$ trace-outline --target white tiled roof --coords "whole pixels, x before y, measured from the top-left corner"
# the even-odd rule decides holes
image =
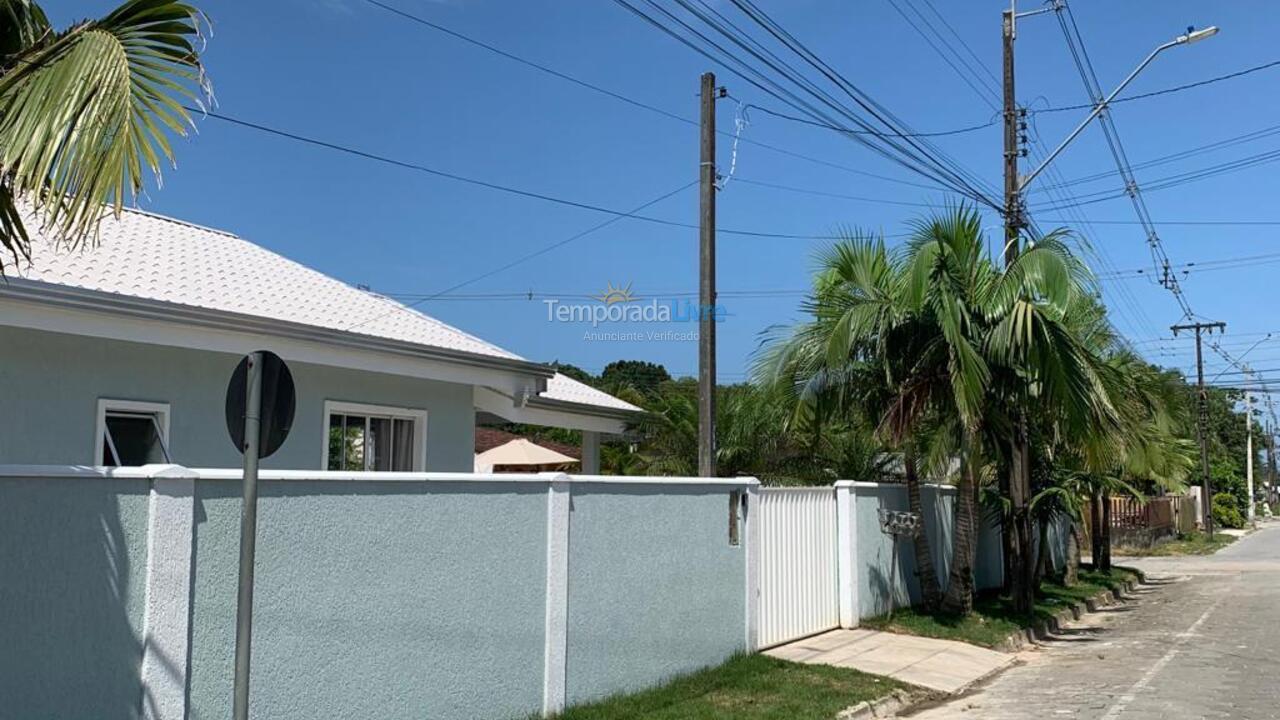
[[[98,245],[77,250],[62,248],[33,234],[31,264],[22,263],[15,274],[25,279],[218,311],[231,312],[480,355],[517,360],[521,357],[390,299],[348,285],[234,235],[143,212],[125,210],[118,219],[110,216],[101,223]],[[549,399],[625,410],[638,410],[634,406],[557,373],[542,396]],[[28,220],[28,228],[38,227],[34,220]]]

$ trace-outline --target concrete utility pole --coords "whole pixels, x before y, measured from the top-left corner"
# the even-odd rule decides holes
[[[1245,394],[1246,406],[1247,450],[1246,466],[1248,507],[1247,512],[1247,521],[1251,526],[1255,523],[1254,483],[1252,417],[1253,404],[1251,391],[1246,390]],[[1248,378],[1248,365],[1244,369]]]
[[[1010,503],[1011,517],[1005,536],[1006,563],[1015,609],[1029,614],[1033,608],[1033,565],[1028,554],[1032,546],[1029,508],[1030,486],[1030,458],[1025,417],[1020,414],[1011,439],[1010,467],[1008,477],[1001,483]],[[1020,249],[1019,236],[1023,226],[1021,202],[1021,180],[1018,173],[1019,143],[1019,120],[1015,94],[1014,45],[1016,26],[1016,10],[1011,3],[1010,9],[1003,12],[1002,35],[1003,57],[1003,100],[1005,220],[1005,237],[1004,256],[1006,267],[1016,262]]]
[[[1175,325],[1170,328],[1175,336],[1182,330],[1194,330],[1196,341],[1198,404],[1197,433],[1200,450],[1202,477],[1202,508],[1204,527],[1207,534],[1212,538],[1213,532],[1212,501],[1209,472],[1209,465],[1207,449],[1207,397],[1204,380],[1201,333],[1206,330],[1211,333],[1216,329],[1220,331],[1225,330],[1225,322],[1202,323],[1196,322],[1189,324]]]
[[[708,72],[701,75],[700,114],[700,214],[699,377],[698,474],[702,477],[716,477],[716,434],[715,430],[716,408],[716,353],[715,330],[716,278],[715,259],[716,225],[715,212],[717,176],[715,162],[716,135],[715,100],[724,94],[723,88],[716,88],[714,73]]]

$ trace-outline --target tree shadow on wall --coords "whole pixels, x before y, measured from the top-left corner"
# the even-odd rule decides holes
[[[148,481],[95,478],[76,479],[0,479],[0,639],[0,718],[93,718],[101,720],[131,719],[139,716],[141,697],[140,667],[142,652],[140,640],[145,569],[130,561],[130,548],[137,559],[145,555]]]

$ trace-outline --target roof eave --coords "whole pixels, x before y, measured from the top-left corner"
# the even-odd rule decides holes
[[[486,369],[514,372],[541,378],[551,378],[556,371],[549,366],[534,362],[437,347],[252,315],[204,308],[26,279],[11,277],[0,283],[0,297],[31,302],[67,309],[114,314],[143,319],[173,322],[214,329],[255,332],[294,339],[390,353],[430,360]]]

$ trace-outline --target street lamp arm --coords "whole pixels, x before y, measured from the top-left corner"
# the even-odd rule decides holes
[[[1174,40],[1164,43],[1151,52],[1111,93],[1095,105],[1094,109],[1090,113],[1032,172],[1018,182],[1018,191],[1022,192],[1092,121],[1106,109],[1109,103],[1133,81],[1137,75],[1151,63],[1161,52],[1175,46],[1188,43],[1188,36],[1181,36]]]

